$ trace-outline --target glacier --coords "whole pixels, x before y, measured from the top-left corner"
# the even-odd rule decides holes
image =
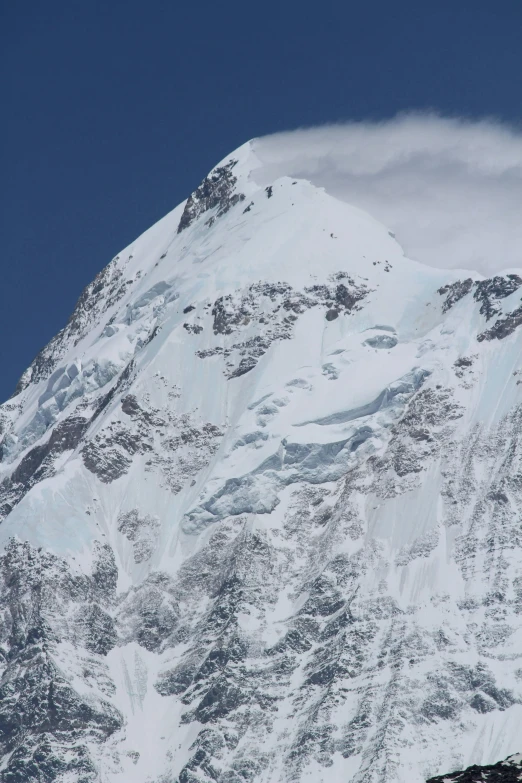
[[[522,270],[508,269],[490,278],[472,271],[438,268],[407,258],[393,234],[370,215],[306,180],[282,176],[266,184],[254,140],[220,162],[186,200],[116,256],[83,292],[69,321],[25,371],[12,398],[0,407],[0,601],[0,779],[8,783],[51,781],[91,783],[416,783],[475,765],[493,765],[522,750],[522,342]]]

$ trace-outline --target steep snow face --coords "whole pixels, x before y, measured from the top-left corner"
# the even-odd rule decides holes
[[[301,782],[409,783],[473,764],[490,764],[520,750],[522,707],[521,408],[522,273],[512,270],[488,280],[476,274],[428,268],[405,258],[393,236],[370,216],[304,181],[284,177],[260,188],[253,175],[261,166],[249,143],[217,166],[186,201],[118,255],[83,293],[67,325],[36,358],[19,383],[16,395],[1,407],[2,451],[0,486],[1,588],[0,776],[10,783],[46,780],[116,783]]]

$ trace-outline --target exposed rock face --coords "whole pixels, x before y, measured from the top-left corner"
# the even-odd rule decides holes
[[[93,282],[84,289],[67,324],[34,359],[31,365],[21,378],[17,386],[15,394],[19,393],[30,384],[49,377],[67,348],[71,343],[77,345],[88,331],[90,327],[97,323],[102,316],[122,298],[135,281],[135,278],[126,276],[125,271],[126,264],[118,255],[97,275]]]
[[[503,318],[499,318],[490,329],[486,330],[477,337],[478,341],[497,339],[503,339],[513,333],[522,323],[522,307],[521,306]]]
[[[510,757],[505,760],[492,765],[486,765],[482,766],[474,765],[461,772],[454,772],[432,778],[426,783],[481,783],[486,780],[489,783],[515,783],[522,780],[522,758],[519,753]]]
[[[3,658],[0,685],[0,747],[6,764],[2,771],[2,780],[20,782],[65,779],[93,781],[98,779],[97,765],[89,748],[103,742],[123,726],[123,717],[110,702],[114,687],[102,658],[116,643],[113,618],[99,605],[110,603],[114,596],[114,586],[106,576],[106,553],[100,548],[99,568],[89,576],[72,573],[65,561],[21,543],[11,540],[0,562],[1,577],[0,596]],[[86,684],[79,691],[73,684],[78,678]]]
[[[457,282],[447,284],[438,289],[438,293],[441,295],[447,295],[442,306],[443,312],[447,312],[450,308],[471,291],[473,286],[473,282],[472,278],[468,278],[463,281],[455,281]]]
[[[13,508],[25,495],[30,489],[40,481],[53,475],[55,471],[55,463],[64,452],[72,451],[76,448],[88,426],[88,420],[82,416],[73,415],[58,423],[46,442],[33,448],[27,452],[9,478],[5,477],[0,485],[0,496],[1,500],[0,517],[3,518],[9,514]]]
[[[25,373],[17,395],[0,408],[1,457],[0,466],[0,780],[11,783],[316,783],[409,783],[427,780],[510,780],[521,771],[519,757],[498,761],[520,750],[522,597],[522,389],[520,293],[522,276],[512,273],[485,280],[410,263],[384,227],[308,183],[286,179],[255,185],[257,161],[248,145],[214,169],[186,202],[112,261],[83,295],[69,323]]]
[[[244,374],[253,369],[275,340],[291,339],[298,316],[319,305],[329,308],[325,314],[328,321],[341,314],[347,315],[358,308],[358,304],[369,292],[366,286],[358,284],[341,272],[331,276],[331,284],[310,286],[303,291],[296,291],[288,284],[257,283],[250,286],[247,291],[220,297],[215,301],[211,311],[214,335],[240,334],[247,326],[250,333],[255,329],[255,334],[242,342],[236,342],[224,347],[220,345],[196,353],[201,359],[220,354],[226,361],[225,375],[230,379]]]
[[[515,274],[510,274],[505,277],[498,276],[475,283],[474,299],[481,302],[480,313],[486,317],[486,320],[490,320],[493,316],[501,312],[498,302],[514,293],[522,284],[522,278]]]
[[[136,508],[119,516],[118,531],[127,537],[134,545],[134,559],[137,564],[150,558],[154,552],[155,546],[155,534],[159,526],[159,520],[149,515],[141,518]]]
[[[245,199],[244,193],[235,192],[235,187],[238,179],[233,175],[233,170],[237,163],[233,158],[224,165],[217,167],[202,182],[189,198],[186,204],[177,229],[178,234],[188,227],[200,216],[212,210],[216,212],[207,220],[207,225],[212,225],[216,218],[222,217],[234,206]]]
[[[522,284],[522,278],[515,274],[509,274],[505,276],[496,276],[492,278],[474,282],[471,278],[443,286],[437,291],[441,295],[446,295],[441,309],[446,312],[474,288],[473,298],[481,304],[479,312],[488,321],[495,316],[500,315],[493,326],[476,335],[478,341],[497,339],[501,340],[510,335],[522,324],[522,305],[505,314],[502,308],[501,301],[515,293]]]

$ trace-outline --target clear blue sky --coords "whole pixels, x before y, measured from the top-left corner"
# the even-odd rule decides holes
[[[252,137],[300,126],[354,119],[383,118],[408,109],[432,109],[465,116],[494,116],[519,125],[522,118],[522,0],[374,0],[309,3],[305,0],[198,2],[115,0],[29,0],[23,3],[4,1],[0,10],[2,203],[1,222],[0,399],[5,399],[34,355],[65,323],[81,290],[115,253],[189,194],[211,167],[235,147]]]

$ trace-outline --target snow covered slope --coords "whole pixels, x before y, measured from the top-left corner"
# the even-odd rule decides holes
[[[260,783],[299,782],[410,783],[472,764],[489,764],[521,750],[522,706],[522,443],[522,274],[514,270],[488,280],[474,273],[434,269],[407,259],[392,235],[372,217],[304,181],[285,177],[259,187],[253,175],[260,165],[253,141],[215,168],[187,200],[118,255],[84,291],[67,325],[36,358],[1,411],[0,515],[1,641],[0,720],[1,780],[124,783]]]

